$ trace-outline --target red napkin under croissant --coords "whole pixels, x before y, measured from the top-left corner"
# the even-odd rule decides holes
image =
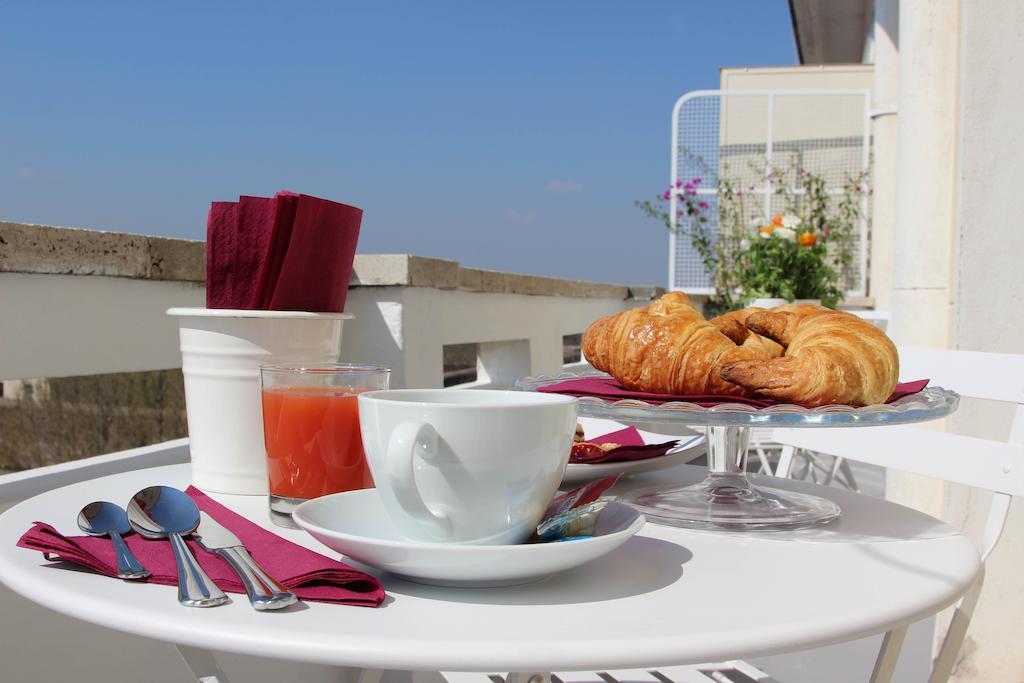
[[[638,400],[653,404],[660,404],[668,402],[689,402],[705,408],[730,403],[745,404],[759,409],[781,404],[781,402],[766,398],[749,398],[732,396],[699,395],[677,396],[630,390],[625,388],[610,376],[596,376],[570,379],[540,387],[536,390],[541,392],[561,394],[578,397],[597,397],[608,401],[631,400]],[[929,381],[925,379],[897,384],[886,403],[891,403],[897,400],[919,392],[927,386]]]

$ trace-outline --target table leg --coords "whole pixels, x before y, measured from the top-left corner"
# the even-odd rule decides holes
[[[527,672],[525,673],[510,673],[506,676],[505,683],[551,683],[551,673],[545,673]]]
[[[870,679],[870,683],[890,683],[893,674],[901,651],[908,627],[904,625],[886,633]]]
[[[211,651],[182,645],[177,645],[176,649],[198,683],[231,683],[217,663]]]
[[[391,676],[386,676],[387,672],[381,669],[365,669],[345,667],[326,667],[336,674],[337,678],[331,678],[341,683],[387,683],[391,683],[444,683],[444,679],[436,672],[425,672],[424,676],[416,672],[394,671]],[[179,645],[175,648],[198,683],[231,683],[229,678],[217,662],[211,650]],[[322,675],[321,667],[316,670],[316,675]]]

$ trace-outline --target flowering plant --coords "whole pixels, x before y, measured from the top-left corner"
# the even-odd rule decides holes
[[[716,293],[710,299],[704,310],[730,310],[738,306],[740,300],[736,297],[737,283],[734,270],[728,267],[732,254],[735,250],[737,239],[729,239],[730,235],[720,229],[716,235],[709,222],[710,203],[701,198],[700,191],[703,179],[698,176],[685,183],[677,181],[653,201],[638,201],[633,203],[650,217],[660,221],[669,229],[689,236],[692,245],[700,257],[705,270],[712,278]],[[719,198],[719,225],[728,223],[722,219],[729,211],[723,198],[735,196],[729,180],[719,179],[716,193]],[[673,195],[676,200],[675,223],[669,207]]]
[[[852,246],[857,224],[861,217],[860,206],[865,176],[848,179],[838,197],[829,194],[823,177],[793,164],[784,169],[767,168],[761,172],[784,200],[785,212],[768,220],[749,210],[764,205],[764,196],[754,197],[756,187],[743,188],[728,176],[727,166],[717,176],[717,187],[709,191],[702,187],[703,179],[697,176],[685,183],[678,181],[652,201],[639,201],[634,203],[648,215],[689,238],[713,284],[715,292],[705,305],[705,313],[731,310],[758,297],[775,297],[788,299],[820,299],[824,305],[834,307],[842,298],[844,286],[851,282],[854,262]],[[710,203],[703,198],[711,194],[716,198],[717,222],[709,221]],[[675,217],[671,213],[671,200],[675,197]],[[751,217],[757,220],[751,229]]]
[[[795,299],[820,299],[823,305],[833,308],[843,296],[838,284],[840,274],[830,265],[826,243],[812,225],[797,215],[788,213],[775,216],[767,225],[755,224],[751,239],[742,239],[737,276],[744,302],[761,297],[783,298],[791,301]]]

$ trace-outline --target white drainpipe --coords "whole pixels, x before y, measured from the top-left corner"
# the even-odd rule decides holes
[[[870,52],[874,63],[874,77],[871,108],[873,147],[873,207],[871,237],[870,292],[878,309],[890,311],[892,306],[893,274],[896,225],[898,119],[896,115],[899,95],[900,58],[898,41],[899,0],[876,0]]]
[[[955,229],[958,98],[958,57],[960,13],[957,0],[935,0],[931,2],[902,1],[899,8],[899,74],[897,168],[893,277],[892,320],[889,332],[898,345],[945,347],[950,343],[953,282],[952,260]]]

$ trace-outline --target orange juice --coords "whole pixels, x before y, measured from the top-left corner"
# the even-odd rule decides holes
[[[370,488],[374,485],[364,454],[358,417],[357,395],[368,388],[344,387],[301,387],[283,386],[266,388],[262,392],[263,415],[270,495],[289,498],[308,499],[336,492]]]

